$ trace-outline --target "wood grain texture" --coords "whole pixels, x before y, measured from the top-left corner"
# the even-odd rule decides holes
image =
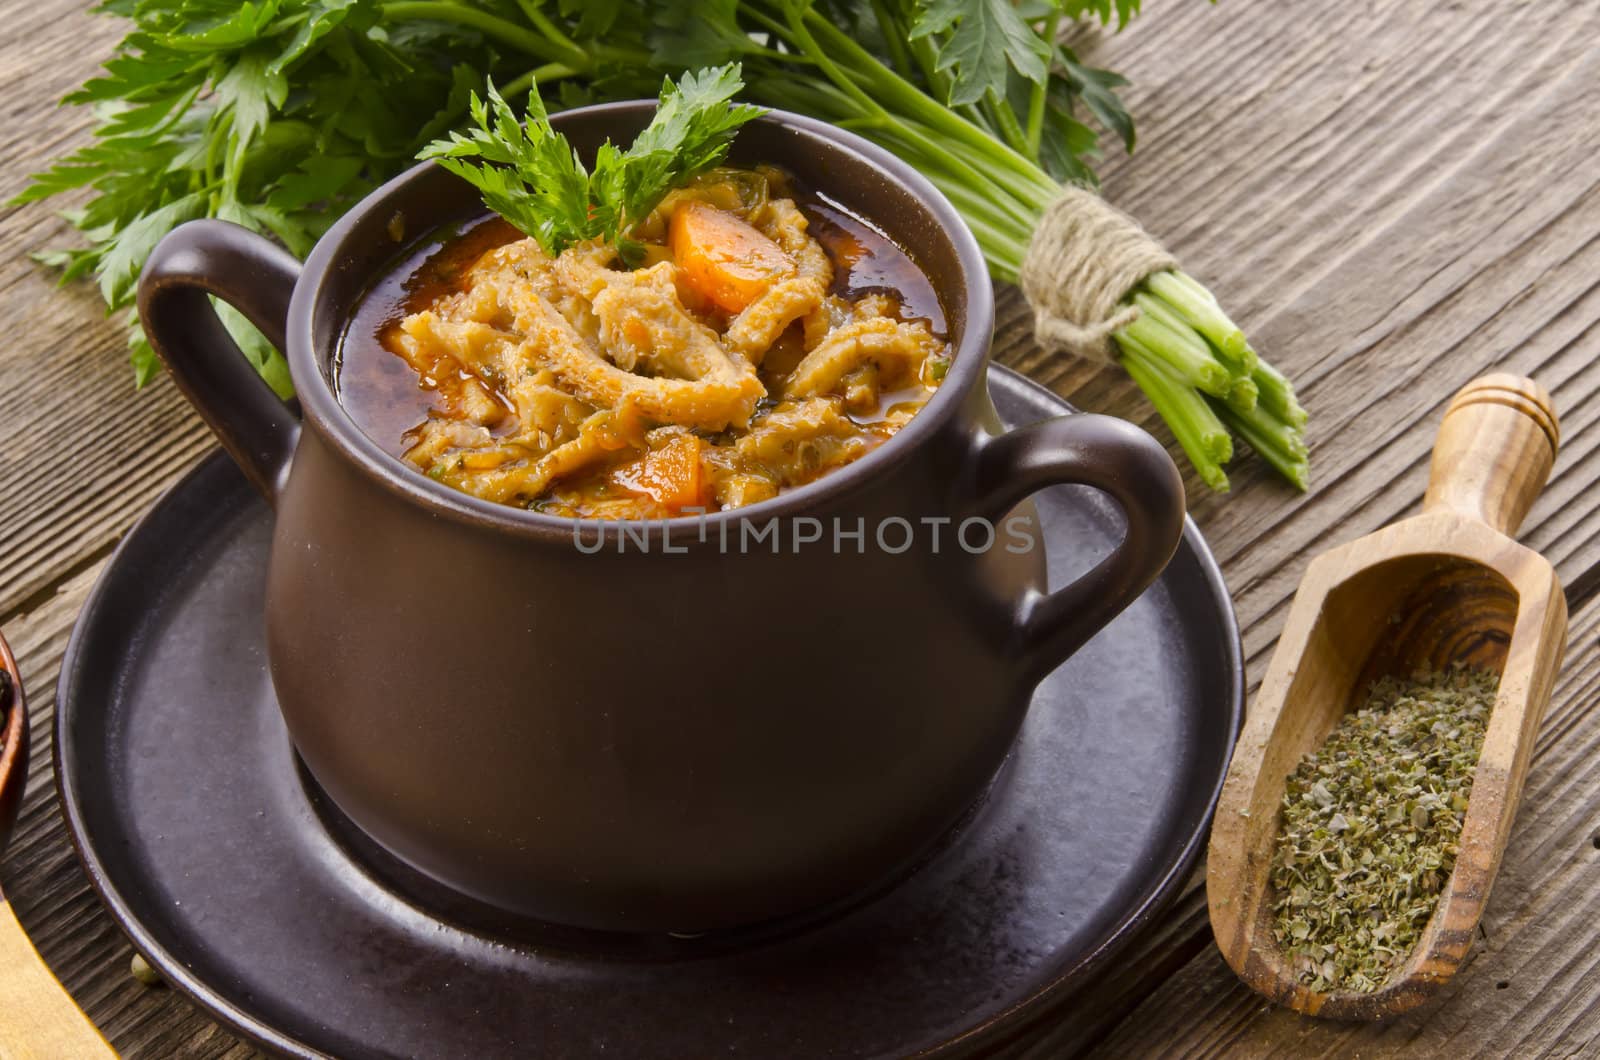
[[[1514,537],[1535,500],[1547,483],[1560,447],[1560,423],[1548,392],[1535,381],[1505,373],[1496,373],[1471,381],[1456,394],[1446,410],[1431,456],[1429,483],[1423,499],[1424,511],[1447,510],[1481,523],[1502,534]]]
[[[1549,562],[1509,537],[1547,480],[1560,432],[1547,394],[1529,379],[1498,373],[1472,381],[1454,397],[1439,428],[1423,513],[1322,553],[1309,564],[1231,762],[1211,836],[1206,887],[1215,940],[1232,969],[1261,994],[1308,1014],[1344,1019],[1383,1019],[1425,1004],[1454,975],[1466,957],[1502,861],[1535,741],[1566,643],[1568,610]],[[1375,679],[1443,670],[1460,664],[1497,672],[1499,688],[1477,763],[1453,871],[1409,957],[1388,982],[1370,992],[1307,989],[1274,936],[1273,891],[1269,882],[1287,778],[1306,755],[1317,750]]]
[[[1129,103],[1142,122],[1140,151],[1103,166],[1107,196],[1136,215],[1218,294],[1261,351],[1296,379],[1312,415],[1313,492],[1296,497],[1251,458],[1235,462],[1232,496],[1210,496],[1190,477],[1192,510],[1222,562],[1239,613],[1253,690],[1310,554],[1414,512],[1425,488],[1432,433],[1449,395],[1465,380],[1498,366],[1539,378],[1564,412],[1564,453],[1524,527],[1522,540],[1551,559],[1576,602],[1600,588],[1600,357],[1600,12],[1600,5],[1497,0],[1377,0],[1357,5],[1298,0],[1148,0],[1145,17],[1124,35],[1084,34],[1079,55],[1131,77]],[[127,975],[128,946],[96,904],[71,853],[48,787],[50,693],[70,622],[100,561],[127,527],[210,443],[168,384],[133,394],[119,333],[84,286],[62,292],[23,256],[65,238],[46,208],[0,210],[0,418],[8,445],[0,448],[0,618],[28,676],[37,737],[30,801],[2,871],[19,916],[45,957],[118,1048],[135,1057],[251,1055],[170,991],[141,988]],[[1573,1050],[1594,1043],[1600,964],[1588,953],[1600,850],[1592,845],[1600,813],[1600,728],[1582,709],[1600,691],[1599,617],[1575,603],[1575,651],[1547,715],[1524,809],[1484,924],[1490,950],[1463,969],[1443,1003],[1360,1039],[1278,1010],[1265,1017],[1213,950],[1197,883],[1090,992],[1017,1049],[1033,1057],[1214,1045],[1267,1053],[1304,1043],[1327,1052],[1467,1049],[1473,1043]],[[84,134],[84,115],[51,105],[104,57],[117,29],[70,0],[0,1],[0,198],[19,190],[26,172]],[[1002,292],[996,353],[1085,407],[1154,425],[1138,393],[1121,375],[1038,353],[1020,297]]]
[[[0,620],[110,547],[168,484],[211,446],[198,420],[165,379],[140,394],[133,391],[121,324],[106,319],[98,294],[88,283],[57,290],[55,276],[30,260],[29,255],[70,241],[70,229],[46,206],[0,207],[0,420],[8,443],[0,451],[0,510],[12,514],[0,539]],[[87,115],[76,109],[57,109],[54,101],[88,77],[118,37],[114,20],[90,17],[72,3],[25,3],[0,1],[0,160],[0,204],[23,189],[27,176],[84,135]]]

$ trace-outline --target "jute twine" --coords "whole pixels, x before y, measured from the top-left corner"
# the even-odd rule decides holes
[[[1132,218],[1104,201],[1098,194],[1070,185],[1045,211],[1025,253],[1018,282],[1035,312],[1035,337],[1048,350],[1065,350],[1083,358],[1109,364],[1115,362],[1112,334],[1138,317],[1138,308],[1121,304],[1125,295],[1150,274],[1177,266],[1174,258]]]

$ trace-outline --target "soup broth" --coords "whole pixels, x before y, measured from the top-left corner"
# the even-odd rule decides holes
[[[553,257],[506,222],[493,216],[425,242],[367,293],[345,330],[334,371],[338,397],[357,424],[386,450],[449,486],[493,501],[574,518],[655,518],[738,507],[777,496],[864,456],[896,433],[932,397],[950,361],[944,316],[931,282],[901,249],[867,222],[820,195],[798,195],[783,172],[765,168],[715,170],[667,196],[622,249],[584,243]]]

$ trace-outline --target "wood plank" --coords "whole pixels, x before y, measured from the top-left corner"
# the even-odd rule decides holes
[[[107,550],[167,485],[211,445],[198,420],[165,378],[140,393],[132,388],[121,323],[106,319],[98,293],[86,283],[58,291],[54,274],[29,259],[34,252],[71,244],[74,234],[52,211],[66,203],[0,209],[0,366],[0,422],[10,443],[0,448],[0,510],[8,513],[6,533],[0,539],[0,619]],[[85,136],[89,117],[81,108],[59,109],[52,103],[86,78],[120,35],[121,22],[57,4],[9,3],[0,12],[8,28],[0,47],[0,203],[25,187],[27,175]]]
[[[1594,925],[1600,922],[1600,891],[1594,884],[1600,857],[1600,715],[1591,707],[1600,690],[1600,601],[1592,601],[1573,617],[1569,658],[1540,734],[1517,821],[1470,960],[1433,1004],[1383,1025],[1316,1020],[1269,1004],[1239,983],[1212,945],[1132,1012],[1100,1048],[1100,1055],[1270,1056],[1351,1055],[1374,1058],[1407,1054],[1469,1056],[1592,1055],[1600,1043],[1600,952],[1594,947]]]

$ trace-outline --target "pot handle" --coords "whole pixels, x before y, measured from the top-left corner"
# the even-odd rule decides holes
[[[996,520],[1033,492],[1055,484],[1083,484],[1104,492],[1122,509],[1126,523],[1125,537],[1112,553],[1068,586],[1050,593],[1029,589],[1015,611],[1017,642],[1031,669],[1041,676],[1059,665],[1132,602],[1156,579],[1174,554],[1185,526],[1185,494],[1181,476],[1163,446],[1148,434],[1123,420],[1095,414],[1075,414],[1041,422],[987,439],[979,448],[976,478],[981,510]]]
[[[270,240],[232,223],[207,219],[187,222],[166,235],[149,256],[138,283],[138,310],[145,334],[176,383],[254,486],[271,502],[281,490],[301,427],[295,408],[285,403],[255,371],[228,333],[207,297],[214,294],[242,312],[278,350],[284,350],[290,299],[300,272],[300,262]]]

